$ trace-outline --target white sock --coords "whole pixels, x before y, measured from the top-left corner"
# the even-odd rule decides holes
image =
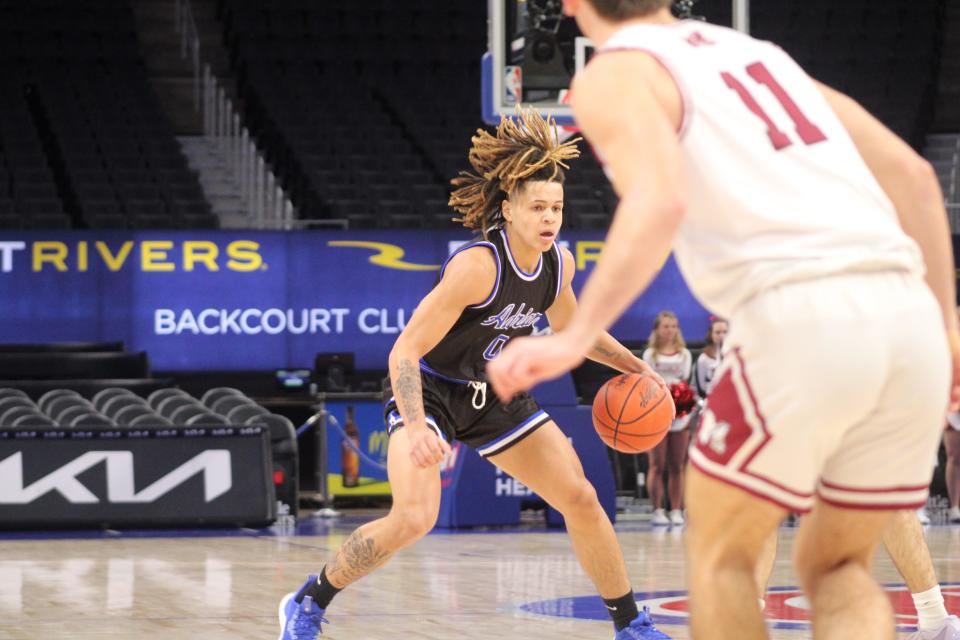
[[[945,624],[949,615],[944,605],[944,601],[939,584],[933,588],[923,592],[911,594],[913,599],[918,618],[918,626],[921,631],[935,630]]]

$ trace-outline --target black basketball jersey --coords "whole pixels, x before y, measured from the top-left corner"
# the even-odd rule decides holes
[[[467,307],[444,338],[421,360],[421,369],[428,373],[453,382],[486,381],[485,364],[495,358],[510,339],[531,334],[535,325],[557,298],[562,282],[562,258],[556,242],[551,249],[541,255],[536,268],[532,273],[524,273],[514,260],[505,231],[498,228],[489,233],[489,241],[472,242],[455,251],[441,267],[440,279],[450,259],[459,252],[477,246],[487,247],[493,254],[498,269],[494,287],[489,297],[478,305]]]

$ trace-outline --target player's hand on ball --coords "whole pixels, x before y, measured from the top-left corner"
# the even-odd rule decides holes
[[[546,337],[523,338],[514,339],[506,346],[497,358],[487,365],[488,376],[498,397],[504,402],[508,402],[518,393],[529,389],[540,382],[555,378],[580,364],[584,358],[584,350],[563,334],[557,334]]]
[[[426,468],[438,465],[450,451],[450,445],[440,438],[432,429],[423,427],[408,428],[408,436],[411,445],[410,454],[412,460],[417,467]]]
[[[638,357],[635,372],[654,378],[663,387],[667,387],[666,383],[660,375],[647,363]]]

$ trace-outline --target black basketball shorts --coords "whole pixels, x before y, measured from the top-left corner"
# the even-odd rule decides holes
[[[477,383],[467,384],[445,380],[421,370],[423,397],[427,423],[447,442],[457,440],[477,450],[482,457],[490,457],[499,454],[521,441],[550,420],[549,416],[528,393],[520,393],[508,404],[502,403],[493,392]],[[384,416],[388,434],[392,434],[404,425],[394,398],[389,379],[384,380]]]

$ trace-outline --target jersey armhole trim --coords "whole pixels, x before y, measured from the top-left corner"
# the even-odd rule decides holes
[[[446,267],[452,258],[459,253],[468,249],[480,246],[486,247],[492,252],[496,266],[496,279],[492,291],[484,301],[477,305],[471,305],[466,308],[471,309],[481,309],[489,305],[497,295],[501,281],[502,271],[501,263],[499,255],[495,245],[488,241],[479,241],[466,244],[460,247],[447,257],[440,269],[440,279],[442,280]]]
[[[563,286],[563,256],[559,246],[555,241],[554,244],[554,249],[558,258],[558,274],[556,292],[554,302],[558,299]]]
[[[646,53],[656,60],[670,75],[681,97],[681,121],[677,131],[678,139],[683,140],[689,130],[693,118],[694,106],[690,92],[686,84],[673,66],[660,54],[650,49],[642,47],[632,47],[620,46],[602,50],[597,53],[629,52],[630,51]]]

